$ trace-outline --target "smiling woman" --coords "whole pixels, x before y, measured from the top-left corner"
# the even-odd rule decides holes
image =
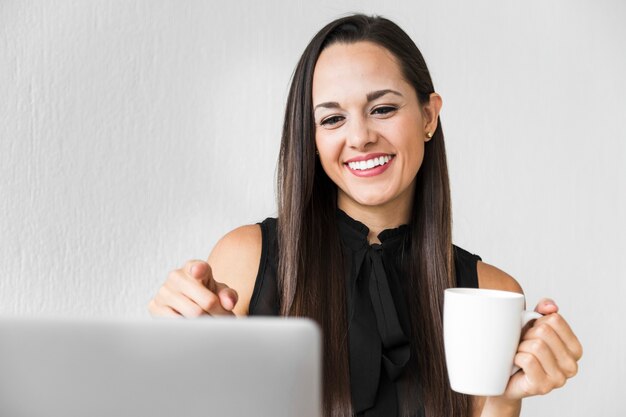
[[[450,287],[477,287],[523,292],[513,278],[452,243],[450,193],[443,131],[439,116],[443,100],[435,91],[424,59],[412,40],[394,23],[384,18],[355,15],[332,21],[309,42],[296,68],[288,97],[280,152],[278,182],[279,217],[233,230],[217,243],[207,262],[190,260],[183,268],[171,272],[149,307],[154,316],[259,315],[307,316],[316,320],[324,331],[324,407],[326,416],[518,416],[522,398],[556,389],[576,373],[582,347],[553,302],[546,300],[536,307],[543,314],[523,336],[514,361],[522,370],[511,377],[504,395],[484,398],[451,391],[444,356],[442,328],[442,306],[444,290]]]

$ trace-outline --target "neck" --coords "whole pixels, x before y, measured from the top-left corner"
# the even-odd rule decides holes
[[[404,195],[380,205],[370,206],[360,204],[343,193],[339,191],[338,200],[338,208],[342,210],[351,217],[367,226],[369,230],[368,239],[369,243],[380,243],[378,237],[379,233],[386,229],[396,228],[404,224],[408,224],[410,220],[410,216],[413,193]]]

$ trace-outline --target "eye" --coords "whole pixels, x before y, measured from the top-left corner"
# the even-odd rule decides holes
[[[386,106],[382,106],[374,108],[371,112],[371,114],[376,115],[385,116],[389,116],[397,110],[397,107],[385,105]]]
[[[322,126],[330,128],[335,127],[345,119],[343,116],[335,115],[336,116],[331,116],[322,120],[320,123]]]

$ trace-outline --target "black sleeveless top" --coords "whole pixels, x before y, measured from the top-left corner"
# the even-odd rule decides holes
[[[410,358],[409,339],[409,316],[401,272],[401,264],[408,247],[409,226],[405,225],[382,231],[378,236],[380,244],[369,244],[367,237],[369,230],[365,225],[353,219],[339,209],[337,215],[337,224],[346,265],[346,289],[348,310],[350,379],[353,408],[357,416],[370,417],[393,417],[398,415],[397,382]],[[277,218],[268,218],[260,223],[262,234],[262,249],[259,269],[249,307],[249,315],[279,315],[279,308],[277,278],[278,251],[277,240]],[[478,288],[477,261],[482,258],[454,245],[454,257],[457,287]]]

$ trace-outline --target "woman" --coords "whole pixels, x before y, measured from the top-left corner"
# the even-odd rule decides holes
[[[324,415],[403,416],[518,416],[522,397],[548,393],[576,374],[582,347],[552,301],[544,299],[536,308],[543,315],[524,334],[514,361],[522,370],[511,377],[506,392],[500,397],[473,397],[452,392],[447,380],[442,337],[442,298],[445,287],[467,286],[523,292],[515,279],[452,243],[450,197],[443,133],[439,117],[442,99],[434,90],[426,64],[414,43],[397,25],[383,18],[356,15],[335,20],[320,31],[308,45],[297,66],[288,97],[280,153],[278,179],[278,218],[233,230],[218,242],[207,262],[191,261],[171,274],[148,307],[154,316],[240,315],[265,314],[312,317],[324,331]]]

